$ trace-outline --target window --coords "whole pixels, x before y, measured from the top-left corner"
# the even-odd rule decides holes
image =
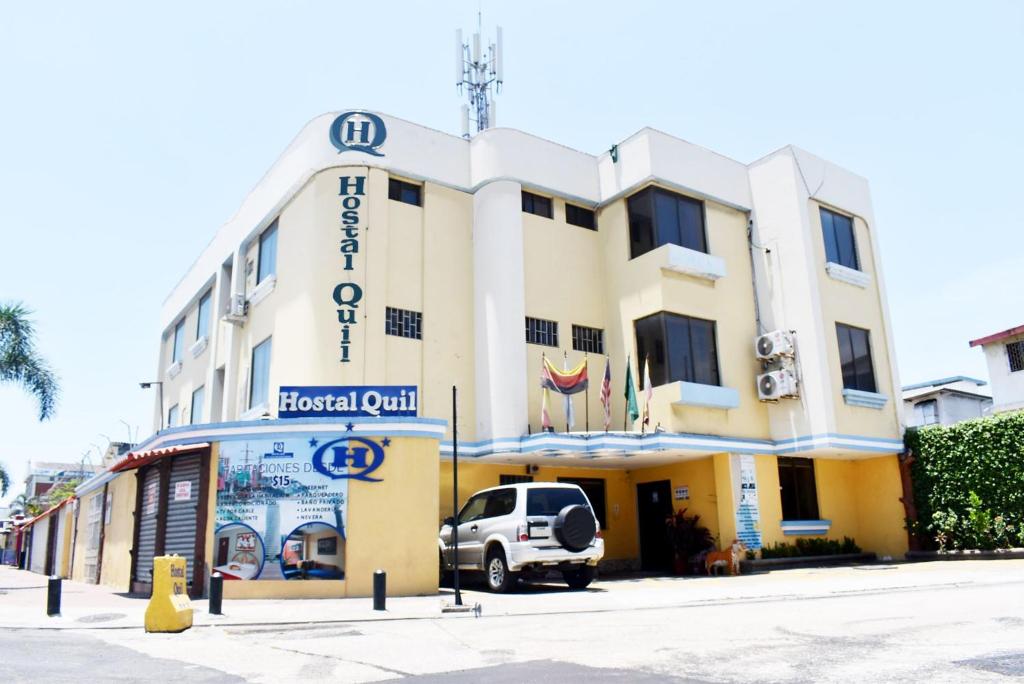
[[[269,370],[272,338],[268,338],[253,348],[252,353],[250,377],[250,387],[248,408],[252,409],[268,403],[269,397]]]
[[[208,291],[201,297],[198,308],[198,317],[196,333],[196,341],[209,335],[209,329],[212,301],[212,291]]]
[[[549,219],[553,217],[552,210],[552,200],[548,198],[524,191],[522,191],[522,211],[528,213],[544,217]]]
[[[460,512],[459,519],[460,524],[486,518],[496,517],[510,514],[514,511],[516,503],[516,489],[499,489],[480,493],[474,496],[469,500]]]
[[[558,326],[557,322],[527,317],[526,320],[526,342],[545,346],[558,347]]]
[[[201,386],[193,391],[191,400],[190,421],[191,424],[197,424],[202,422],[203,418],[203,408],[205,397],[205,386]]]
[[[276,253],[278,224],[276,219],[261,235],[259,239],[257,284],[261,283],[267,278],[276,274]]]
[[[596,230],[596,216],[593,210],[566,203],[565,205],[566,219],[567,223],[592,230]]]
[[[389,180],[388,195],[389,199],[400,202],[417,206],[421,206],[421,186],[419,185],[392,178]]]
[[[530,475],[519,475],[503,474],[499,476],[499,484],[503,486],[516,484],[533,482],[534,478]]]
[[[572,335],[573,349],[577,351],[581,351],[589,353],[604,354],[603,341],[603,330],[599,329],[575,325],[572,325]]]
[[[804,458],[784,457],[778,457],[778,469],[783,520],[818,520],[819,516],[813,460]]]
[[[606,509],[605,480],[598,478],[558,478],[558,482],[570,483],[578,485],[584,492],[590,502],[593,511],[600,525],[601,529],[607,529],[606,518]]]
[[[827,261],[841,265],[856,270],[860,270],[854,237],[852,218],[821,207],[820,212]]]
[[[629,220],[631,259],[666,244],[672,244],[707,253],[703,202],[655,187],[650,187],[628,198],[627,204]]]
[[[390,307],[386,307],[385,326],[385,331],[387,335],[403,337],[419,340],[422,340],[422,314],[418,312]]]
[[[1007,354],[1010,372],[1015,372],[1024,370],[1024,340],[1021,340],[1005,344]]]
[[[914,405],[915,422],[917,426],[937,424],[938,422],[937,400],[932,399],[919,402]]]
[[[527,516],[556,516],[565,507],[571,505],[587,505],[587,501],[580,491],[574,488],[561,488],[553,487],[541,488],[527,488]]]
[[[678,381],[683,381],[709,385],[720,385],[717,351],[715,322],[669,313],[660,313],[635,321],[638,369],[642,384],[644,361],[648,362],[652,385],[656,386]]]
[[[873,393],[877,392],[870,350],[870,333],[866,330],[838,323],[836,325],[839,347],[843,384],[843,388]]]
[[[178,425],[180,421],[180,411],[179,407],[176,403],[168,410],[167,423],[167,427],[174,427]]]
[[[183,353],[184,343],[184,327],[185,321],[183,317],[176,325],[174,330],[172,352],[172,364],[181,361]]]

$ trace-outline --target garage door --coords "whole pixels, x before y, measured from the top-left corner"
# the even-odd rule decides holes
[[[31,528],[31,541],[29,563],[29,569],[33,572],[45,574],[49,533],[49,527],[51,516],[48,516],[33,524]]]
[[[138,540],[135,557],[135,569],[133,573],[133,580],[149,584],[152,580],[153,558],[155,554],[160,493],[159,488],[160,473],[158,467],[150,467],[141,475],[142,486],[140,492],[141,499],[140,506],[140,517],[138,525]]]
[[[190,586],[193,582],[196,545],[200,471],[200,454],[175,457],[172,462],[167,497],[167,519],[164,548],[165,555],[176,554],[186,559],[186,574],[187,582]]]

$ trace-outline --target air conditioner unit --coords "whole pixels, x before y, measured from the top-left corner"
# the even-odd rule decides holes
[[[236,294],[232,294],[229,303],[228,310],[223,318],[229,322],[235,324],[241,324],[245,319],[247,307],[246,299],[244,294],[240,293]]]
[[[758,358],[762,360],[770,360],[782,356],[793,356],[795,352],[794,339],[794,334],[790,331],[779,330],[767,333],[756,338],[755,343],[755,352]]]
[[[768,372],[757,376],[757,386],[760,401],[774,401],[784,398],[794,398],[799,396],[797,379],[795,373],[787,369]]]

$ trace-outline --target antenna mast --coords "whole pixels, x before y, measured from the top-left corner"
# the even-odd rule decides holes
[[[471,137],[470,122],[475,122],[477,133],[496,125],[496,117],[494,95],[501,92],[503,81],[502,30],[500,26],[496,27],[496,41],[489,44],[485,56],[481,51],[482,14],[478,12],[478,30],[473,34],[470,42],[463,42],[463,34],[461,29],[456,30],[456,85],[460,94],[465,90],[468,97],[468,104],[462,105],[462,136],[467,139]],[[494,84],[494,92],[490,89]]]

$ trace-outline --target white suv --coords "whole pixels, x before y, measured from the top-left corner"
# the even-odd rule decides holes
[[[519,577],[545,573],[549,570],[560,570],[570,589],[583,589],[595,578],[597,562],[604,556],[604,545],[597,519],[584,492],[578,485],[562,483],[521,483],[487,489],[472,495],[459,513],[458,556],[459,569],[485,571],[488,588],[496,592],[505,592],[512,588]],[[445,519],[439,535],[440,566],[443,573],[454,568],[452,542],[453,518]]]

